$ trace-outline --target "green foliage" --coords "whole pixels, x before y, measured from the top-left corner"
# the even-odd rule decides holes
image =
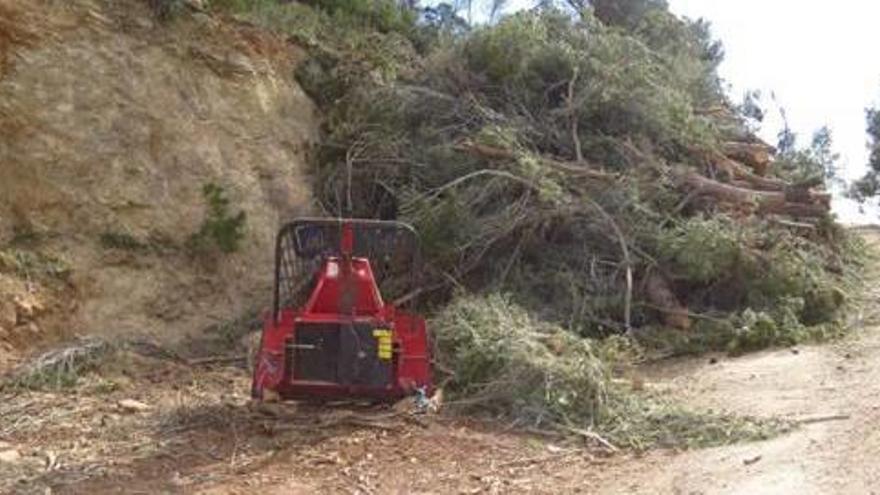
[[[849,192],[850,196],[862,202],[876,195],[880,190],[880,172],[870,171],[861,178],[853,183]]]
[[[774,231],[764,222],[737,222],[717,214],[710,218],[694,217],[658,235],[659,250],[668,270],[679,278],[679,283],[689,286],[689,307],[703,307],[711,311],[747,308],[737,318],[755,323],[734,322],[734,328],[751,328],[743,338],[750,341],[745,347],[754,348],[787,343],[792,340],[786,336],[791,332],[802,333],[803,327],[832,323],[847,300],[842,285],[846,281],[829,270],[827,264],[833,251],[790,233]],[[836,247],[850,265],[855,262],[846,246]],[[827,242],[847,243],[848,234],[834,233],[842,239]],[[780,328],[768,329],[767,321]]]
[[[29,250],[13,248],[0,249],[0,272],[11,272],[23,278],[30,278],[43,276],[61,279],[65,279],[69,276],[71,269],[66,260],[52,254],[36,250]]]
[[[363,26],[375,29],[382,33],[395,32],[406,35],[410,34],[414,31],[417,16],[414,10],[410,9],[399,3],[391,0],[311,0],[305,3],[327,12],[336,19],[358,20]]]
[[[656,8],[647,13],[636,26],[633,34],[662,56],[659,62],[668,68],[678,87],[686,90],[697,106],[709,106],[724,98],[720,79],[717,74],[717,69],[723,59],[723,48],[720,42],[712,39],[709,23],[703,20],[692,21],[687,19],[680,19],[668,11]]]
[[[147,247],[145,243],[142,242],[129,233],[125,232],[105,231],[100,235],[99,239],[102,246],[108,249],[115,249],[129,251],[140,251]]]
[[[748,309],[718,318],[702,316],[691,331],[684,332],[658,327],[645,328],[640,331],[637,339],[647,352],[655,352],[664,355],[697,355],[709,352],[724,352],[734,356],[778,346],[790,346],[803,343],[823,342],[844,335],[845,327],[838,321],[807,326],[800,321],[801,315],[805,308],[803,299],[789,298],[780,301],[777,308],[759,311]]]
[[[33,357],[20,367],[13,370],[0,381],[0,390],[19,389],[44,390],[54,390],[70,388],[76,385],[84,374],[95,369],[106,360],[113,356],[115,350],[110,344],[103,340],[90,338],[77,341],[48,351],[38,356]]]
[[[715,281],[741,269],[745,255],[743,251],[746,246],[740,230],[730,218],[719,215],[711,218],[696,217],[688,219],[681,224],[663,233],[659,238],[659,253],[673,265],[671,271],[680,274],[689,280],[705,283]]]
[[[203,195],[206,203],[207,211],[206,216],[199,231],[191,236],[188,244],[193,248],[199,250],[214,246],[224,253],[232,253],[239,250],[241,242],[245,236],[246,214],[243,210],[233,215],[230,210],[230,202],[223,187],[209,182],[203,188]]]
[[[869,138],[870,145],[869,166],[874,170],[880,172],[880,109],[869,109],[866,111],[867,127],[867,131]]]
[[[785,140],[774,165],[774,170],[782,177],[795,183],[809,180],[815,178],[822,178],[829,186],[839,180],[838,173],[838,163],[840,156],[832,150],[832,137],[830,129],[826,127],[822,127],[813,134],[810,144],[806,147],[798,147],[794,135],[789,133],[781,135],[781,140]]]
[[[531,422],[566,422],[568,418],[596,417],[605,406],[610,370],[590,341],[578,338],[558,327],[534,320],[525,310],[514,305],[505,297],[494,295],[486,298],[462,298],[444,309],[432,322],[432,329],[440,354],[439,359],[455,371],[448,389],[468,404],[499,413],[515,413]]]
[[[864,177],[854,183],[849,194],[862,201],[880,194],[880,109],[875,108],[866,110],[867,129],[869,144],[869,160],[868,164],[869,170]]]
[[[375,30],[381,33],[396,33],[406,36],[412,36],[416,30],[417,15],[415,11],[391,0],[312,0],[305,2],[286,2],[279,0],[213,0],[210,4],[212,8],[250,17],[266,27],[295,34],[311,33],[313,41],[317,41],[317,35],[324,34],[336,33],[343,34],[347,29],[355,36],[366,30]]]
[[[612,378],[612,369],[627,362],[633,351],[624,339],[609,339],[602,343],[581,338],[555,325],[538,320],[504,296],[490,295],[486,297],[462,296],[441,311],[431,323],[439,350],[438,359],[453,373],[446,388],[452,396],[449,405],[463,410],[488,412],[523,424],[567,430],[575,429],[596,431],[618,445],[638,449],[660,446],[671,447],[700,447],[725,444],[737,441],[765,439],[785,429],[782,424],[724,415],[696,412],[672,405],[658,397],[636,393]]]
[[[668,5],[665,0],[590,0],[589,2],[593,9],[597,18],[607,25],[612,26],[620,27],[627,30],[633,30],[642,23],[647,16],[656,13],[667,13]]]
[[[675,449],[708,448],[742,442],[763,441],[792,430],[794,425],[781,420],[753,418],[713,412],[695,411],[673,403],[668,398],[647,394],[636,394],[626,390],[614,394],[612,401],[615,407],[611,409],[606,420],[599,423],[596,428],[619,445],[639,451],[656,447]]]
[[[714,84],[710,82],[698,82],[712,72],[708,66],[698,61],[693,65],[682,64],[678,59],[697,60],[670,49],[668,53],[655,51],[638,38],[607,28],[588,16],[578,24],[560,11],[524,12],[507,18],[496,25],[477,29],[460,47],[461,54],[451,60],[465,60],[467,70],[486,79],[486,86],[480,88],[489,98],[490,105],[498,109],[524,108],[540,122],[554,126],[565,125],[559,118],[574,103],[581,129],[586,130],[580,139],[588,144],[600,137],[615,136],[648,137],[673,157],[685,144],[710,143],[716,138],[709,122],[693,113],[694,99],[705,99],[704,93],[693,88]],[[571,139],[549,144],[567,150],[571,150]],[[573,79],[575,83],[572,88],[573,102],[568,101],[567,83]],[[590,158],[601,160],[606,156],[598,154]]]
[[[467,21],[459,15],[455,7],[448,3],[441,3],[433,6],[428,6],[422,9],[422,16],[418,36],[416,42],[422,52],[423,52],[463,35],[469,31],[470,27]]]

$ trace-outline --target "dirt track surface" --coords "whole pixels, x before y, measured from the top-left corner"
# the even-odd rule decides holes
[[[745,414],[789,418],[804,421],[796,431],[770,441],[674,454],[658,452],[639,460],[623,461],[606,473],[596,491],[600,493],[743,494],[880,494],[880,330],[875,326],[853,340],[833,346],[800,348],[797,354],[790,350],[773,351],[718,363],[713,366],[689,362],[670,366],[664,370],[669,378],[668,387],[686,396],[689,403]]]
[[[770,351],[734,359],[720,359],[714,366],[706,359],[667,363],[646,373],[659,386],[697,406],[762,417],[779,417],[802,421],[799,429],[770,441],[674,454],[656,451],[639,460],[622,460],[603,475],[595,490],[600,493],[737,494],[880,494],[880,330],[876,317],[880,305],[880,284],[872,283],[862,313],[854,319],[862,321],[849,338],[835,344]],[[880,235],[871,231],[865,236],[874,247],[880,245]],[[876,281],[876,266],[870,275]]]
[[[255,406],[247,400],[248,378],[245,370],[224,365],[195,366],[129,355],[116,365],[123,367],[112,381],[95,376],[73,390],[60,393],[28,393],[0,396],[0,493],[193,493],[222,494],[390,493],[813,494],[880,494],[880,326],[865,322],[849,338],[833,344],[774,350],[738,358],[722,356],[667,362],[642,370],[648,386],[668,391],[694,406],[764,417],[784,418],[803,422],[795,431],[770,441],[684,452],[654,451],[644,455],[624,454],[609,457],[594,449],[537,436],[512,433],[496,425],[435,417],[413,417],[402,411],[350,408],[318,408],[290,405]],[[861,316],[867,322],[878,308],[879,287]],[[1,458],[13,449],[20,457],[7,462]],[[136,408],[123,405],[130,398],[141,402]]]

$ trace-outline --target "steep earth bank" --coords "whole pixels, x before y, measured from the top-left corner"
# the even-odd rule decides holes
[[[0,343],[0,367],[14,347],[76,333],[101,334],[145,333],[168,337],[200,330],[266,303],[270,288],[273,236],[281,221],[310,210],[310,187],[304,171],[306,155],[317,133],[314,107],[294,80],[294,70],[301,57],[287,42],[247,26],[197,13],[158,23],[145,2],[97,0],[48,1],[34,0],[1,0],[0,5]],[[207,211],[202,189],[209,182],[221,186],[229,198],[231,213],[246,212],[246,236],[239,252],[228,255],[215,250],[195,256],[186,248],[188,238],[199,230]]]

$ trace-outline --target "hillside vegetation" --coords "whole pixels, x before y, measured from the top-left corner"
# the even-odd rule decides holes
[[[316,196],[326,214],[405,219],[419,227],[427,253],[429,276],[424,290],[437,305],[450,298],[453,286],[473,292],[505,292],[540,317],[561,324],[583,336],[598,337],[665,324],[699,336],[707,323],[722,323],[734,334],[743,321],[756,318],[783,333],[833,322],[845,295],[842,283],[856,251],[828,212],[829,195],[823,192],[824,173],[833,165],[827,136],[802,149],[789,144],[779,153],[752,135],[754,107],[731,103],[715,70],[724,53],[704,22],[678,19],[658,1],[596,2],[582,11],[546,6],[508,16],[493,24],[470,27],[447,6],[418,10],[377,2],[292,4],[265,1],[214,2],[241,17],[281,32],[308,48],[311,58],[298,69],[299,80],[325,112],[323,142],[314,164]]]
[[[861,252],[858,244],[832,218],[824,182],[834,162],[828,132],[820,132],[808,147],[798,147],[788,135],[778,150],[753,137],[762,113],[750,97],[738,105],[725,94],[717,69],[724,52],[705,22],[678,18],[659,0],[594,1],[581,4],[543,4],[487,24],[469,25],[450,4],[421,8],[374,0],[283,2],[264,0],[214,1],[215,10],[271,29],[308,48],[310,58],[297,70],[298,79],[324,113],[321,145],[313,161],[316,200],[327,215],[405,219],[421,232],[427,261],[421,294],[433,315],[439,358],[451,372],[449,386],[466,403],[500,408],[531,421],[583,425],[583,416],[596,423],[615,400],[605,388],[615,363],[645,352],[744,351],[836,335],[843,329],[841,309],[845,307]]]
[[[390,299],[419,297],[436,342],[435,369],[451,409],[492,414],[526,427],[551,428],[590,439],[612,450],[619,446],[704,445],[767,437],[788,425],[684,410],[625,381],[628,365],[642,358],[719,349],[735,353],[839,335],[845,328],[844,313],[855,289],[861,246],[832,218],[824,182],[833,164],[829,134],[820,132],[808,147],[798,147],[788,135],[777,151],[752,135],[761,113],[749,97],[740,105],[727,96],[716,69],[724,53],[705,22],[677,18],[661,0],[598,0],[541,6],[480,24],[468,23],[452,5],[424,7],[381,0],[159,0],[118,2],[82,0],[37,9],[27,0],[0,5],[0,334],[0,343],[26,347],[48,328],[60,335],[154,333],[167,339],[212,328],[217,340],[235,346],[255,313],[270,300],[273,233],[282,221],[303,213],[405,220],[415,225],[422,237],[425,265],[417,293],[384,294]],[[25,367],[9,393],[39,383],[44,370]],[[66,363],[63,382],[76,384],[80,368]],[[101,367],[87,358],[88,373]]]

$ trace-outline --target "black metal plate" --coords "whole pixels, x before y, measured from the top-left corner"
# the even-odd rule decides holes
[[[349,385],[383,387],[390,384],[392,376],[392,361],[379,359],[378,342],[373,333],[375,326],[362,323],[298,323],[295,330],[296,339],[292,346],[288,346],[288,355],[293,359],[293,380],[320,381]]]

